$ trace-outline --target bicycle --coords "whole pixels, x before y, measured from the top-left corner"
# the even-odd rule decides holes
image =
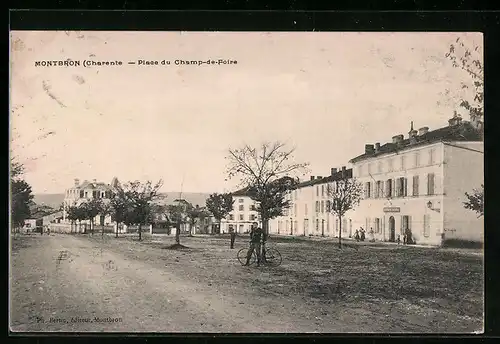
[[[282,262],[282,257],[280,252],[275,248],[265,248],[266,243],[262,243],[262,248],[265,253],[262,257],[261,263],[268,266],[275,267],[279,266]],[[241,264],[245,266],[247,259],[248,248],[243,248],[238,251],[237,256],[238,259]],[[250,259],[249,264],[250,265],[254,264],[257,260],[257,256],[254,250]]]

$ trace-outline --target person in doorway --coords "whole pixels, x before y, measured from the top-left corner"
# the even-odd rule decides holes
[[[230,238],[230,248],[232,249],[234,248],[234,244],[236,236],[236,234],[233,226],[230,226],[229,230]]]
[[[254,250],[257,256],[257,266],[259,266],[261,261],[261,241],[263,232],[261,228],[258,227],[258,223],[254,222],[251,229],[250,234],[250,247],[248,251],[245,266],[248,266],[252,255]]]

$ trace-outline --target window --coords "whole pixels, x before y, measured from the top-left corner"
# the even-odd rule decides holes
[[[241,198],[237,201],[240,203],[244,203],[244,199],[241,199]]]
[[[319,196],[319,187],[317,184],[316,189],[316,196]]]
[[[371,182],[367,182],[366,184],[365,182],[365,198],[371,198],[372,194],[371,193]]]
[[[315,205],[316,205],[315,209],[317,214],[318,213],[320,212],[320,202],[318,201],[316,201]]]
[[[415,176],[413,176],[413,196],[419,196],[419,176],[417,175]]]
[[[406,178],[402,177],[396,180],[396,197],[405,197],[407,194],[406,182]]]
[[[253,203],[251,206],[250,204],[250,210],[252,211],[256,211],[256,207]]]
[[[393,158],[389,158],[391,159],[388,159],[388,171],[391,172],[393,171]]]
[[[84,193],[84,197],[87,198],[88,198],[88,193],[86,190]]]
[[[375,218],[375,227],[374,232],[377,233],[381,233],[380,218]]]
[[[239,214],[239,220],[242,221],[244,220],[244,215],[243,214]]]
[[[429,165],[433,165],[435,161],[435,149],[433,148],[429,150],[429,156],[428,163]]]
[[[426,214],[425,216],[424,214],[423,228],[423,234],[425,237],[429,237],[430,233],[430,215]]]
[[[230,213],[229,218],[232,222],[234,220],[234,216],[235,215],[231,214]]]
[[[406,168],[406,158],[403,154],[403,156],[401,156],[401,170],[405,170]]]
[[[419,152],[415,152],[414,159],[414,163],[415,167],[419,167],[420,165],[420,154]]]
[[[242,211],[244,210],[244,205],[239,205],[239,210]]]
[[[375,197],[378,198],[383,198],[384,193],[383,186],[383,181],[377,181],[376,193]]]
[[[321,213],[324,213],[324,201],[321,201],[321,207],[320,210],[321,208]]]
[[[382,161],[379,161],[377,165],[377,169],[378,173],[382,173]]]
[[[255,214],[250,214],[249,216],[249,220],[252,221],[256,220],[255,219]]]
[[[434,186],[435,178],[434,173],[430,173],[429,175],[428,173],[427,188],[427,195],[434,195],[435,189],[434,191]]]
[[[392,179],[388,179],[386,182],[386,188],[385,197],[389,198],[393,196],[392,189],[393,191],[392,183]]]
[[[331,210],[331,202],[332,201],[328,200],[326,202],[326,212],[330,212]]]

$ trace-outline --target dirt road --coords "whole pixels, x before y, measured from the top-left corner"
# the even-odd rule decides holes
[[[206,332],[308,332],[321,329],[313,321],[296,319],[278,300],[269,298],[245,300],[237,294],[230,294],[218,287],[198,284],[175,274],[167,269],[142,263],[78,237],[54,235],[28,238],[26,246],[13,252],[12,260],[14,268],[11,284],[12,295],[11,304],[11,330],[16,331],[87,331]],[[335,329],[342,330],[344,325],[340,324]]]
[[[198,239],[191,239],[192,252],[169,251],[159,248],[162,244],[150,239],[149,243],[131,241],[126,239],[57,235],[46,236],[26,236],[12,241],[11,302],[10,322],[12,331],[153,332],[327,332],[418,332],[449,331],[470,332],[478,328],[477,319],[432,310],[401,302],[394,302],[395,306],[387,307],[387,303],[357,302],[356,295],[351,298],[335,299],[331,293],[328,299],[315,300],[305,290],[319,282],[318,275],[305,275],[303,268],[311,264],[295,262],[300,265],[269,270],[253,267],[245,268],[233,261],[237,251]],[[306,287],[284,290],[301,279],[307,283]],[[333,264],[325,260],[323,264],[325,268]]]

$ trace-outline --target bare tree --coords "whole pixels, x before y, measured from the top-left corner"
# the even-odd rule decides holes
[[[239,149],[230,149],[227,158],[228,162],[227,173],[228,178],[239,177],[240,181],[240,186],[248,189],[250,197],[259,203],[258,209],[261,219],[264,233],[263,242],[265,242],[267,238],[269,230],[269,220],[281,213],[289,204],[283,200],[286,191],[292,188],[294,179],[292,176],[300,173],[306,174],[309,163],[298,163],[294,162],[294,148],[290,149],[286,147],[284,143],[278,141],[270,143],[266,142],[257,149],[246,145]]]
[[[354,209],[360,203],[362,192],[362,184],[353,178],[349,178],[346,171],[342,171],[341,177],[333,182],[332,184],[328,184],[327,189],[327,193],[329,200],[329,206],[327,206],[330,212],[339,218],[339,248],[342,248],[342,221],[346,213],[350,210]]]

